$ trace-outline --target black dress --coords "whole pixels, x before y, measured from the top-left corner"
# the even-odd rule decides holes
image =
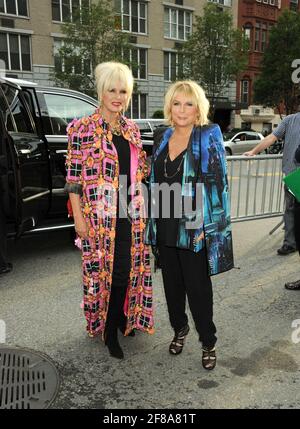
[[[120,241],[124,241],[131,242],[131,224],[127,216],[127,208],[130,202],[130,196],[128,193],[129,188],[131,184],[130,169],[130,153],[129,142],[123,136],[113,135],[113,143],[116,149],[118,154],[119,166],[119,176],[127,176],[127,189],[121,189],[121,197],[118,193],[117,217],[116,224],[116,242]],[[120,217],[120,210],[122,213],[122,217]]]
[[[168,152],[168,145],[167,145],[158,156],[154,164],[155,183],[161,184],[165,183],[170,186],[177,184],[182,185],[184,156],[186,149],[182,152],[171,162]],[[163,205],[167,200],[163,196],[163,192],[159,191],[159,210],[158,217],[156,221],[157,229],[158,244],[163,244],[167,246],[174,247],[176,246],[177,239],[178,223],[179,219],[176,215],[174,208],[177,200],[174,196],[174,192],[170,190],[170,207],[165,207],[170,209],[170,215],[164,218]],[[178,197],[181,198],[181,191]],[[165,178],[165,171],[167,176]]]

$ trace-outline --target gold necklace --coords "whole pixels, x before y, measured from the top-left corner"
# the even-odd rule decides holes
[[[120,136],[121,134],[121,126],[120,122],[115,125],[109,124],[109,128],[112,134]]]

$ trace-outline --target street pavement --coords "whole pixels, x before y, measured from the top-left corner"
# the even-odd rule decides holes
[[[192,327],[182,354],[178,356],[171,356],[167,350],[173,334],[168,321],[160,270],[153,275],[154,286],[156,333],[151,336],[140,332],[133,338],[120,338],[126,358],[122,361],[111,358],[100,339],[91,339],[86,335],[84,318],[80,306],[82,294],[80,280],[80,255],[70,242],[69,232],[59,232],[24,237],[16,243],[10,240],[9,248],[14,268],[13,272],[0,278],[0,317],[6,324],[7,334],[6,345],[24,347],[45,353],[53,359],[61,376],[60,392],[51,408],[159,409],[272,408],[299,408],[300,396],[300,333],[292,325],[293,321],[300,319],[300,291],[289,291],[284,289],[284,282],[300,279],[300,259],[297,253],[286,256],[277,256],[276,249],[282,245],[283,231],[281,226],[270,236],[269,232],[279,223],[280,218],[235,223],[233,227],[235,262],[236,269],[213,278],[214,290],[214,316],[218,331],[217,356],[217,365],[214,371],[208,372],[203,369],[201,363],[201,349],[191,317],[189,322]]]

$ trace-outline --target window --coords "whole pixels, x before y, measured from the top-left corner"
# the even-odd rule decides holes
[[[28,17],[28,13],[27,0],[0,0],[0,13],[8,14],[10,15],[23,16]]]
[[[251,45],[252,45],[251,41],[252,37],[252,32],[253,28],[251,23],[246,23],[243,28],[245,37],[249,40],[249,49],[251,49]]]
[[[299,1],[297,0],[291,0],[290,3],[290,9],[296,11],[298,10],[298,5]]]
[[[164,8],[164,37],[179,40],[187,40],[191,33],[192,29],[192,13],[187,11],[177,9],[169,8]]]
[[[55,70],[62,72],[68,71],[67,72],[75,74],[84,74],[91,75],[91,61],[87,58],[82,58],[78,49],[78,57],[70,59],[64,59],[60,53],[60,50],[64,44],[64,41],[59,39],[54,39],[54,44],[53,51]]]
[[[27,71],[31,71],[31,63],[30,40],[30,36],[28,36],[10,33],[0,33],[0,60],[4,61],[7,69],[10,70]]]
[[[268,40],[268,24],[266,23],[257,22],[255,26],[255,33],[254,50],[260,52],[264,52],[267,46]],[[271,30],[272,26],[273,25],[269,25],[269,31]]]
[[[69,122],[74,118],[78,118],[84,116],[92,114],[95,110],[95,106],[89,103],[78,98],[73,97],[59,94],[44,93],[45,100],[52,128],[52,134],[57,135],[66,135],[66,127]]]
[[[138,119],[142,119],[147,118],[147,94],[133,94],[131,103],[128,110],[128,115],[132,118]]]
[[[167,81],[174,81],[179,77],[179,73],[181,70],[183,65],[179,54],[175,52],[164,52],[164,80]]]
[[[132,71],[134,78],[139,79],[147,79],[147,49],[139,48],[133,48],[123,54],[126,59],[131,65]]]
[[[209,2],[216,3],[222,5],[231,7],[232,5],[232,0],[208,0]]]
[[[89,8],[90,4],[90,0],[52,0],[52,20],[60,22],[69,22],[73,20],[78,13],[84,8]]]
[[[261,41],[261,51],[264,52],[266,48],[267,42],[267,26],[266,24],[262,24]]]
[[[147,5],[145,2],[134,0],[115,0],[115,6],[116,10],[120,13],[121,17],[121,27],[123,31],[145,34],[147,33]]]
[[[260,23],[256,23],[255,34],[255,45],[254,47],[255,51],[260,51]]]
[[[246,103],[250,102],[249,101],[249,80],[242,80],[241,83],[241,102]]]

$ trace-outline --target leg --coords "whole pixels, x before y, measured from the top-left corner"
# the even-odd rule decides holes
[[[295,237],[294,224],[294,206],[295,200],[293,196],[288,192],[286,188],[285,189],[285,210],[284,217],[285,231],[284,242],[283,244],[295,249],[296,247]]]
[[[114,262],[110,300],[105,329],[105,342],[109,349],[110,354],[114,357],[121,359],[125,356],[124,355],[118,341],[118,327],[126,325],[126,320],[123,312],[123,308],[127,289],[130,270],[131,256],[130,254],[131,242],[120,242],[116,241],[115,247]]]
[[[186,298],[186,293],[182,273],[180,267],[178,255],[178,249],[160,245],[159,247],[160,261],[162,269],[163,283],[167,304],[170,322],[173,329],[177,332],[187,325],[188,319],[185,312]]]
[[[211,279],[208,275],[208,272],[206,256],[206,250],[204,249],[197,253],[195,253],[189,250],[179,250],[181,268],[184,275],[184,280],[190,308],[200,340],[205,348],[212,349],[217,341],[216,332],[216,328],[213,322],[213,296]]]

